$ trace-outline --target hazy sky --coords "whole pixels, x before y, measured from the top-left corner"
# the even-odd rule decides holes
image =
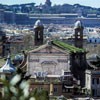
[[[52,4],[64,4],[62,3],[74,4],[78,3],[83,5],[90,6],[98,8],[100,8],[100,0],[51,0]],[[42,3],[43,5],[46,0],[0,0],[0,3],[5,4],[9,4],[9,5],[13,4],[17,4],[28,3],[34,2],[34,3],[38,4]]]

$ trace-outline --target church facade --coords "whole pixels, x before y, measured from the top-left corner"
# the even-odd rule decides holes
[[[56,45],[52,42],[48,42],[47,44],[40,46],[37,48],[33,50],[28,53],[27,66],[28,64],[27,68],[27,72],[31,75],[31,85],[30,89],[33,90],[35,88],[44,89],[48,91],[49,95],[54,96],[58,96],[62,95],[66,97],[70,97],[73,96],[74,91],[73,76],[70,70],[70,61],[69,63],[70,57],[69,59],[70,55],[69,51],[70,50],[66,51],[59,46]]]
[[[40,47],[29,52],[28,57],[28,66],[27,71],[33,76],[31,77],[35,77],[38,76],[43,77],[51,75],[52,77],[52,75],[57,76],[57,75],[60,76],[63,74],[63,71],[70,71],[69,58],[69,54],[70,53],[66,52],[60,48],[55,46],[56,45],[50,44],[52,45],[46,44],[41,46]]]

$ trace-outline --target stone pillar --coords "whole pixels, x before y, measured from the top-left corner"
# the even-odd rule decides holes
[[[52,97],[53,93],[53,83],[50,83],[50,94]]]

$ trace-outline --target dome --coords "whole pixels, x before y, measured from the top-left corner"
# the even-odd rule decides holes
[[[81,21],[77,21],[76,20],[74,29],[80,28],[84,27],[83,26]]]
[[[10,55],[9,57],[8,55],[7,60],[5,64],[1,69],[0,67],[0,73],[8,73],[15,72],[17,70],[15,68],[11,62]]]
[[[38,19],[35,23],[34,28],[36,28],[40,26],[43,26],[42,22],[39,20]]]

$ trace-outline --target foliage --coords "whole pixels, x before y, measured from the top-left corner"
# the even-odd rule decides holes
[[[9,78],[10,80],[5,79],[5,78],[0,80],[3,84],[2,93],[3,91],[2,100],[29,100],[30,96],[29,95],[29,80],[28,80],[30,76],[29,74],[29,76],[25,76],[26,72],[22,72],[20,68],[18,68],[16,72],[15,74],[14,72],[14,76],[10,79],[10,75]]]
[[[29,50],[28,51],[33,49],[34,47],[34,38],[33,34],[29,32],[29,33],[24,35],[23,38],[23,42],[21,43],[13,43],[11,46],[11,55],[16,54],[22,53],[20,52],[23,50],[27,50],[25,51]]]
[[[66,49],[70,51],[68,52],[76,52],[74,53],[79,52],[86,52],[84,51],[86,50],[82,49],[72,46],[60,41],[53,41],[53,44],[57,45],[57,46],[61,47],[61,48],[66,50]]]
[[[0,67],[2,67],[5,63],[5,62],[4,58],[0,58]]]
[[[2,95],[0,99],[1,100],[48,100],[49,96],[48,97],[48,92],[44,90],[39,91],[38,89],[32,90],[34,91],[29,92],[30,84],[30,80],[29,82],[30,76],[31,75],[26,75],[26,72],[23,72],[19,67],[16,72],[17,73],[14,73],[13,77],[9,80],[3,79],[5,78],[1,79],[0,78],[0,83],[1,81],[3,85],[2,89],[1,93],[2,91]],[[43,99],[40,99],[41,98]]]
[[[38,88],[34,89],[33,93],[32,91],[32,96],[36,98],[36,100],[49,100],[49,96],[47,91],[43,89],[36,89]]]
[[[24,42],[24,47],[22,47],[26,50],[33,48],[34,42],[34,38],[32,34],[28,34],[26,35],[25,35],[23,40]]]

